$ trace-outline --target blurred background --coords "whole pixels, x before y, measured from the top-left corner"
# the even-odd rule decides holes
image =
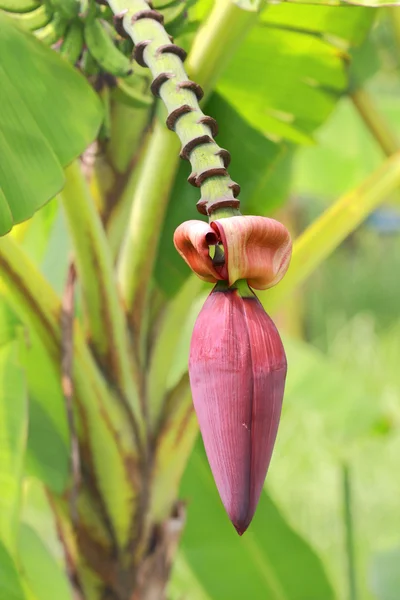
[[[187,504],[187,521],[168,590],[168,600],[400,600],[400,188],[342,243],[273,314],[283,336],[288,359],[288,378],[280,428],[262,499],[249,530],[239,539],[223,509],[199,438],[181,483],[180,496]],[[267,7],[261,21],[223,76],[205,108],[220,124],[218,143],[232,151],[231,177],[243,184],[243,212],[279,217],[296,237],[339,198],[362,183],[390,155],[400,150],[400,8],[336,8],[283,5]],[[36,366],[27,374],[35,389],[30,398],[29,430],[26,456],[22,515],[24,546],[20,564],[49,597],[37,596],[36,600],[72,600],[63,572],[63,554],[42,483],[61,496],[68,477],[69,462],[67,428],[57,380],[41,376],[41,349],[32,337]],[[52,200],[29,221],[14,228],[12,234],[58,292],[62,295],[72,246],[60,204]],[[198,218],[195,207],[199,192],[187,185],[188,165],[179,166],[163,228],[154,276],[161,300],[171,299],[190,274],[172,246],[172,232],[184,218]],[[168,384],[170,391],[186,369],[190,331],[208,290],[202,290],[180,332],[181,339]],[[0,339],[20,323],[3,301],[0,305]],[[210,1],[193,3],[188,14],[198,23],[210,9]],[[112,208],[98,206],[110,239],[112,235]],[[195,27],[187,27],[179,41],[189,48]],[[122,104],[112,117],[125,119],[131,109]],[[301,71],[309,74],[304,90],[295,77]],[[101,187],[109,174],[104,167],[95,184]],[[120,176],[116,159],[108,146],[115,175]],[[61,582],[63,595],[51,591]],[[144,108],[150,113],[152,98]]]
[[[308,589],[281,590],[273,571],[285,568],[306,574],[313,557],[292,537],[296,531],[321,559],[327,577],[339,599],[362,600],[400,600],[400,203],[400,191],[392,196],[328,258],[279,312],[276,321],[283,327],[289,367],[283,413],[276,445],[265,488],[275,508],[263,501],[248,532],[239,541],[225,518],[205,464],[201,442],[197,447],[183,484],[183,493],[189,497],[188,526],[182,543],[185,551],[175,570],[175,599],[266,598],[329,599],[331,595],[317,574]],[[316,145],[300,148],[286,167],[291,179],[288,200],[281,209],[283,221],[298,235],[338,197],[361,183],[384,159],[382,148],[366,125],[352,96],[342,98],[325,124],[316,132]],[[400,55],[398,9],[382,10],[366,42],[356,52],[351,74],[362,74],[365,93],[395,139],[400,136]],[[193,492],[196,478],[204,478],[202,495]],[[275,510],[293,531],[281,530]],[[216,548],[205,547],[212,534]],[[204,533],[204,547],[195,541]],[[198,465],[195,477],[190,473]]]

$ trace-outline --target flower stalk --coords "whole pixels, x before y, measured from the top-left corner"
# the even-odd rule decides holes
[[[237,198],[241,187],[231,179],[227,170],[230,160],[229,152],[218,145],[214,139],[218,132],[217,123],[213,118],[205,115],[199,105],[204,93],[201,87],[189,78],[183,65],[186,55],[185,51],[173,43],[162,25],[164,17],[144,0],[109,0],[109,4],[117,18],[121,18],[124,29],[135,44],[135,58],[140,65],[149,67],[153,76],[151,88],[154,95],[161,98],[167,109],[168,113],[166,124],[168,128],[176,132],[182,144],[180,157],[191,162],[192,172],[187,180],[194,186],[201,188],[201,197],[197,205],[199,212],[208,215],[221,207],[239,209],[239,202]]]

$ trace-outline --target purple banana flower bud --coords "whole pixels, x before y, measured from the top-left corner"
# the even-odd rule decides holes
[[[287,368],[285,353],[278,331],[259,301],[243,280],[230,288],[226,282],[217,283],[204,305],[195,324],[190,348],[189,371],[193,400],[208,458],[220,496],[231,521],[241,536],[248,528],[256,509],[272,455],[280,417]]]
[[[289,265],[292,247],[289,232],[281,223],[264,217],[246,216],[235,216],[215,220],[208,224],[201,221],[189,221],[181,224],[174,233],[174,242],[177,250],[195,273],[205,281],[218,282],[206,302],[196,322],[192,338],[189,365],[189,372],[193,399],[207,455],[221,499],[232,522],[240,535],[248,528],[256,509],[272,454],[280,417],[286,373],[286,359],[282,343],[276,328],[249,286],[259,289],[267,289],[278,283],[284,275]],[[212,259],[209,246],[218,247],[218,260]]]

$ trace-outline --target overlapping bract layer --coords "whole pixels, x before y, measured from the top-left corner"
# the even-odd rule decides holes
[[[178,251],[194,272],[203,280],[214,283],[219,280],[227,280],[230,285],[241,279],[245,279],[252,288],[259,289],[266,289],[278,283],[288,268],[291,255],[291,240],[290,235],[286,228],[276,220],[257,216],[236,216],[215,220],[210,224],[200,221],[193,220],[182,223],[176,230],[174,236],[174,242]],[[225,256],[225,263],[221,266],[215,265],[209,253],[209,247],[219,243],[223,245]]]
[[[278,331],[256,297],[248,290],[249,296],[242,297],[237,289],[222,291],[214,290],[206,301],[197,319],[192,337],[189,364],[190,380],[194,404],[208,458],[219,493],[229,517],[240,535],[246,530],[255,512],[272,454],[280,417],[286,372],[286,357]]]

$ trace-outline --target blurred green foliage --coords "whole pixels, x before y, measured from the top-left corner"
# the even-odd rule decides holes
[[[377,215],[362,226],[317,270],[286,310],[296,312],[284,322],[298,321],[294,337],[285,339],[289,368],[282,422],[267,482],[267,488],[290,525],[304,537],[319,554],[338,599],[350,598],[344,512],[343,465],[350,465],[354,533],[357,600],[396,600],[400,597],[399,564],[400,523],[398,462],[400,454],[400,316],[399,309],[400,287],[400,208],[395,194]],[[316,133],[317,144],[301,148],[295,155],[290,193],[290,210],[298,233],[339,195],[360,183],[382,161],[382,151],[361,119],[350,98],[342,98],[327,123]],[[398,102],[399,66],[393,53],[395,43],[389,15],[383,13],[369,40],[370,52],[360,52],[352,66],[352,72],[363,70],[368,91],[393,132],[400,136],[400,108]],[[209,579],[214,574],[199,576],[197,565],[207,560],[207,549],[200,544],[198,531],[183,543],[182,557],[177,561],[172,589],[182,590],[181,596],[172,594],[172,598],[186,597],[182,591],[198,584],[201,599],[236,597],[209,591]],[[195,526],[207,532],[211,512],[202,506],[202,484],[193,482],[187,493],[189,508],[188,537]],[[251,552],[243,546],[238,565],[228,574],[235,590],[241,585],[235,577],[241,561],[246,562]],[[261,599],[291,598],[290,594],[267,591],[263,588],[250,597]],[[291,549],[287,545],[287,565],[291,577],[297,577],[297,569],[290,569]],[[294,597],[299,600],[312,598],[299,589]],[[258,516],[248,534],[257,536]],[[199,448],[193,461],[206,463]],[[271,562],[267,561],[263,573],[270,573]],[[279,543],[271,552],[279,557]],[[214,538],[215,545],[220,542],[222,533]],[[225,545],[232,551],[233,540]],[[215,577],[225,577],[219,570]]]
[[[390,229],[375,217],[359,228],[318,270],[277,317],[285,332],[289,371],[282,422],[266,486],[254,523],[243,538],[238,538],[228,522],[215,489],[200,441],[196,446],[181,485],[181,496],[187,500],[188,520],[169,589],[169,600],[234,600],[248,597],[254,600],[399,600],[400,490],[399,466],[400,446],[400,265],[399,198],[394,193],[382,210]],[[399,75],[399,48],[391,12],[342,7],[284,5],[271,6],[232,61],[207,104],[207,112],[218,119],[221,130],[219,142],[233,153],[231,175],[243,185],[243,211],[267,214],[280,210],[290,218],[297,235],[338,196],[360,183],[382,161],[383,153],[359,116],[348,92],[361,83],[371,95],[392,131],[400,136]],[[40,342],[30,331],[28,341],[21,335],[21,323],[10,305],[0,302],[0,481],[2,489],[0,523],[0,597],[5,600],[70,599],[61,548],[44,488],[61,495],[68,480],[69,436],[62,390],[56,374],[48,370]],[[77,113],[63,109],[64,127],[51,132],[50,142],[38,137],[27,153],[31,159],[41,144],[54,147],[43,160],[54,186],[23,215],[27,216],[62,186],[62,167],[83,149],[101,120],[101,107],[90,89],[69,67],[65,67],[64,86],[80,88],[85,100]],[[56,199],[33,217],[20,243],[59,294],[63,289],[71,243]],[[177,174],[159,246],[154,282],[163,301],[177,292],[190,273],[173,248],[172,232],[179,221],[196,216],[197,191],[187,186],[188,166],[183,163]],[[344,510],[343,465],[350,468],[357,596],[350,596]],[[204,287],[190,311],[181,315],[180,342],[166,385],[171,390],[186,370],[187,345],[193,321],[204,296]],[[34,53],[49,51],[19,32]],[[60,107],[51,95],[43,108],[56,113]],[[191,9],[199,17],[209,4],[201,1]],[[376,16],[375,24],[365,44],[354,50],[365,38]],[[28,385],[29,424],[25,381]],[[72,125],[74,145],[69,144]],[[51,587],[45,574],[51,573]],[[355,60],[348,68],[349,55]]]

